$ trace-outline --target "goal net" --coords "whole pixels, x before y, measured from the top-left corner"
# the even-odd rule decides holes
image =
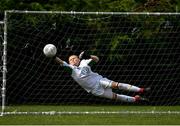
[[[1,96],[1,101],[5,101],[5,106],[24,105],[59,105],[57,106],[80,105],[132,105],[132,103],[126,103],[97,97],[89,94],[76,83],[65,71],[61,66],[57,64],[51,59],[45,57],[42,50],[45,45],[51,43],[57,47],[57,55],[63,60],[68,61],[68,57],[72,54],[79,55],[81,51],[88,50],[89,54],[97,55],[100,59],[99,63],[91,67],[94,71],[110,79],[118,82],[127,83],[141,87],[152,87],[151,93],[143,94],[150,99],[149,105],[159,106],[180,105],[180,60],[179,56],[180,42],[180,28],[179,13],[136,13],[86,12],[72,12],[16,11],[7,11],[5,16],[4,25],[5,34],[4,36],[7,41],[7,71],[6,84],[0,87],[6,89],[4,100]],[[136,93],[114,90],[114,92],[127,95],[134,96]],[[1,54],[4,45],[1,43]],[[23,112],[31,112],[28,108]],[[4,110],[8,112],[8,108]],[[41,110],[42,112],[47,110]]]

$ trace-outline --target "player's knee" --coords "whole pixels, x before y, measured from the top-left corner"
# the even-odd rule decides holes
[[[113,97],[112,98],[113,100],[117,100],[117,94],[113,93]]]
[[[111,86],[113,90],[114,89],[118,89],[118,82],[112,82]]]

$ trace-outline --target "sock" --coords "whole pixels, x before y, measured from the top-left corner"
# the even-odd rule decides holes
[[[128,84],[122,83],[118,83],[118,88],[123,90],[135,92],[142,92],[144,91],[140,88],[139,87]]]
[[[116,99],[124,102],[135,102],[136,101],[135,97],[133,97],[125,95],[120,95],[118,93]]]
[[[143,93],[144,92],[144,88],[140,88],[139,93]]]
[[[140,97],[141,96],[137,95],[134,97],[136,102],[139,101],[140,101]]]

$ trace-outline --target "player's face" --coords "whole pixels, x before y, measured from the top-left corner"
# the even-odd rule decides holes
[[[80,60],[78,57],[79,56],[73,55],[69,57],[69,64],[75,66],[79,66]]]

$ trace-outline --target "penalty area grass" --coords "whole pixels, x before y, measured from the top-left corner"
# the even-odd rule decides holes
[[[0,118],[0,125],[44,125],[42,124],[51,125],[49,124],[56,125],[180,125],[180,106],[117,106],[109,105],[105,106],[101,105],[95,106],[97,105],[90,105],[88,106],[80,105],[29,105],[19,105],[15,106],[7,106],[6,108],[6,112],[52,112],[50,111],[57,112],[119,112],[121,113],[117,113],[89,114],[74,114],[68,115],[70,114],[52,115],[5,115],[1,117]],[[179,112],[177,113],[170,113],[172,112]],[[147,112],[153,112],[151,113],[145,113]],[[132,113],[127,113],[129,112],[134,112]],[[156,112],[160,112],[161,113],[156,113]],[[136,112],[138,113],[133,113]],[[165,112],[167,113],[162,113]]]

